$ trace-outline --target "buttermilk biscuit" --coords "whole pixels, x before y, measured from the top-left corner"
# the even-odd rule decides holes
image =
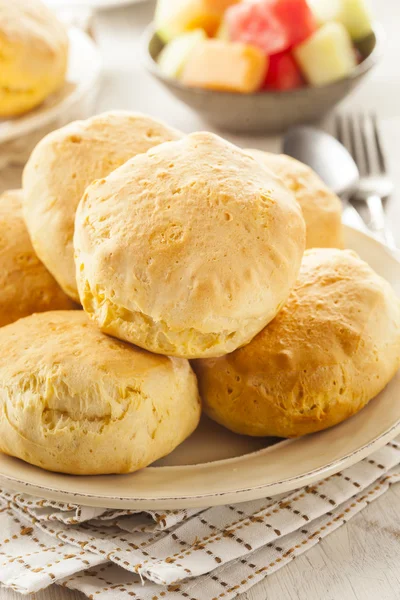
[[[99,474],[132,472],[142,468],[170,452],[194,431],[200,418],[200,405],[195,377],[187,360],[153,355],[145,351],[103,335],[87,318],[83,311],[59,311],[33,315],[0,330],[0,451],[48,470],[72,474]]]
[[[247,346],[223,358],[194,361],[205,411],[210,417],[234,432],[255,436],[296,437],[330,427],[346,419],[361,409],[384,388],[400,366],[400,303],[392,288],[352,251],[332,249],[316,249],[306,251],[298,280],[286,304],[274,320]]]
[[[86,190],[77,212],[74,238],[78,287],[84,309],[103,331],[158,353],[187,357],[220,356],[246,343],[274,317],[285,301],[297,276],[304,248],[305,227],[301,212],[292,193],[272,174],[266,177],[266,171],[255,159],[212,133],[195,133],[180,141],[164,144],[129,161],[105,179],[95,182]]]
[[[65,80],[68,58],[68,37],[64,26],[59,22],[54,14],[39,0],[0,0],[0,118],[16,116],[26,112],[37,106],[51,94],[61,88]]]
[[[246,150],[256,159],[282,179],[287,186],[293,191],[301,207],[306,225],[306,248],[327,247],[343,248],[342,213],[342,205],[338,196],[330,190],[310,167],[286,155],[281,155],[255,150]]]
[[[0,194],[0,327],[36,312],[41,312],[58,309],[74,309],[74,303],[66,296],[57,283],[37,257],[32,247],[22,214],[22,190],[12,190]]]
[[[179,139],[182,134],[154,119],[140,114],[120,111],[101,114],[87,120],[74,122],[48,135],[40,141],[34,150],[25,168],[23,176],[23,184],[25,196],[24,211],[26,221],[33,245],[39,257],[67,294],[78,301],[72,243],[76,208],[86,187],[94,180],[106,176],[133,156],[146,151],[154,146],[166,141]]]

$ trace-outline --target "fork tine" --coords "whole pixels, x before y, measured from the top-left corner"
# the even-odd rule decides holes
[[[376,147],[379,166],[381,173],[385,174],[387,170],[386,165],[386,160],[384,152],[382,147],[377,118],[376,114],[373,114],[371,118],[374,136]]]
[[[337,114],[335,121],[335,136],[340,143],[346,148],[351,155],[353,155],[353,147],[352,143],[351,136],[349,129],[350,118],[345,114]]]
[[[374,144],[374,140],[370,138],[372,133],[369,118],[364,114],[360,114],[358,118],[364,157],[365,162],[366,174],[371,174],[374,169],[373,150]]]
[[[351,153],[353,158],[356,163],[359,170],[360,174],[365,174],[365,158],[362,141],[360,135],[360,131],[359,122],[355,115],[353,117],[350,113],[348,116],[349,144],[349,149]]]
[[[346,146],[344,133],[344,129],[343,116],[339,113],[337,114],[336,114],[334,123],[335,129],[335,136],[342,145]]]
[[[377,128],[376,125],[376,117],[372,114],[363,116],[363,139],[365,152],[367,159],[367,173],[370,175],[377,175],[385,173],[385,162]]]

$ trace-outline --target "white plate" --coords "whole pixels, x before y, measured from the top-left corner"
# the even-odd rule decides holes
[[[99,507],[119,508],[176,509],[184,507],[200,507],[245,501],[286,492],[315,482],[359,461],[394,438],[400,431],[400,371],[382,393],[359,413],[343,423],[323,432],[271,445],[274,440],[251,438],[236,435],[205,419],[194,435],[170,455],[153,466],[131,475],[78,477],[47,472],[6,455],[0,455],[0,485],[45,498]],[[369,236],[346,226],[346,245],[359,253],[373,268],[390,282],[400,296],[400,262],[396,261],[386,248]]]
[[[99,79],[101,71],[101,60],[99,52],[91,38],[81,30],[76,28],[70,28],[69,32],[70,44],[68,71],[65,85],[60,91],[50,96],[44,103],[34,110],[20,117],[14,119],[0,120],[0,144],[24,136],[45,127],[69,110],[73,106],[79,103],[96,85]]]

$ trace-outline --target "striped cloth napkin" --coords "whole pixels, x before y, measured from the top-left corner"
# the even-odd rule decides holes
[[[55,583],[74,589],[99,600],[212,600],[228,600],[245,591],[271,573],[279,569],[346,522],[400,479],[400,443],[395,441],[353,466],[316,484],[285,495],[234,505],[212,508],[157,512],[120,511],[89,508],[46,501],[4,490],[0,491],[0,582],[13,590],[24,593],[35,592]]]

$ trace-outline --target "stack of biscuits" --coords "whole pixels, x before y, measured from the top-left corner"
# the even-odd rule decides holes
[[[34,150],[23,172],[23,190],[6,192],[0,199],[0,258],[2,289],[0,304],[0,451],[48,470],[74,474],[128,473],[142,468],[172,451],[196,429],[202,412],[235,433],[252,436],[296,437],[331,427],[356,413],[384,388],[400,365],[400,302],[389,285],[352,251],[343,249],[340,201],[309,168],[290,158],[237,147],[214,134],[201,132],[186,135],[150,117],[116,110],[68,125],[46,136]]]

